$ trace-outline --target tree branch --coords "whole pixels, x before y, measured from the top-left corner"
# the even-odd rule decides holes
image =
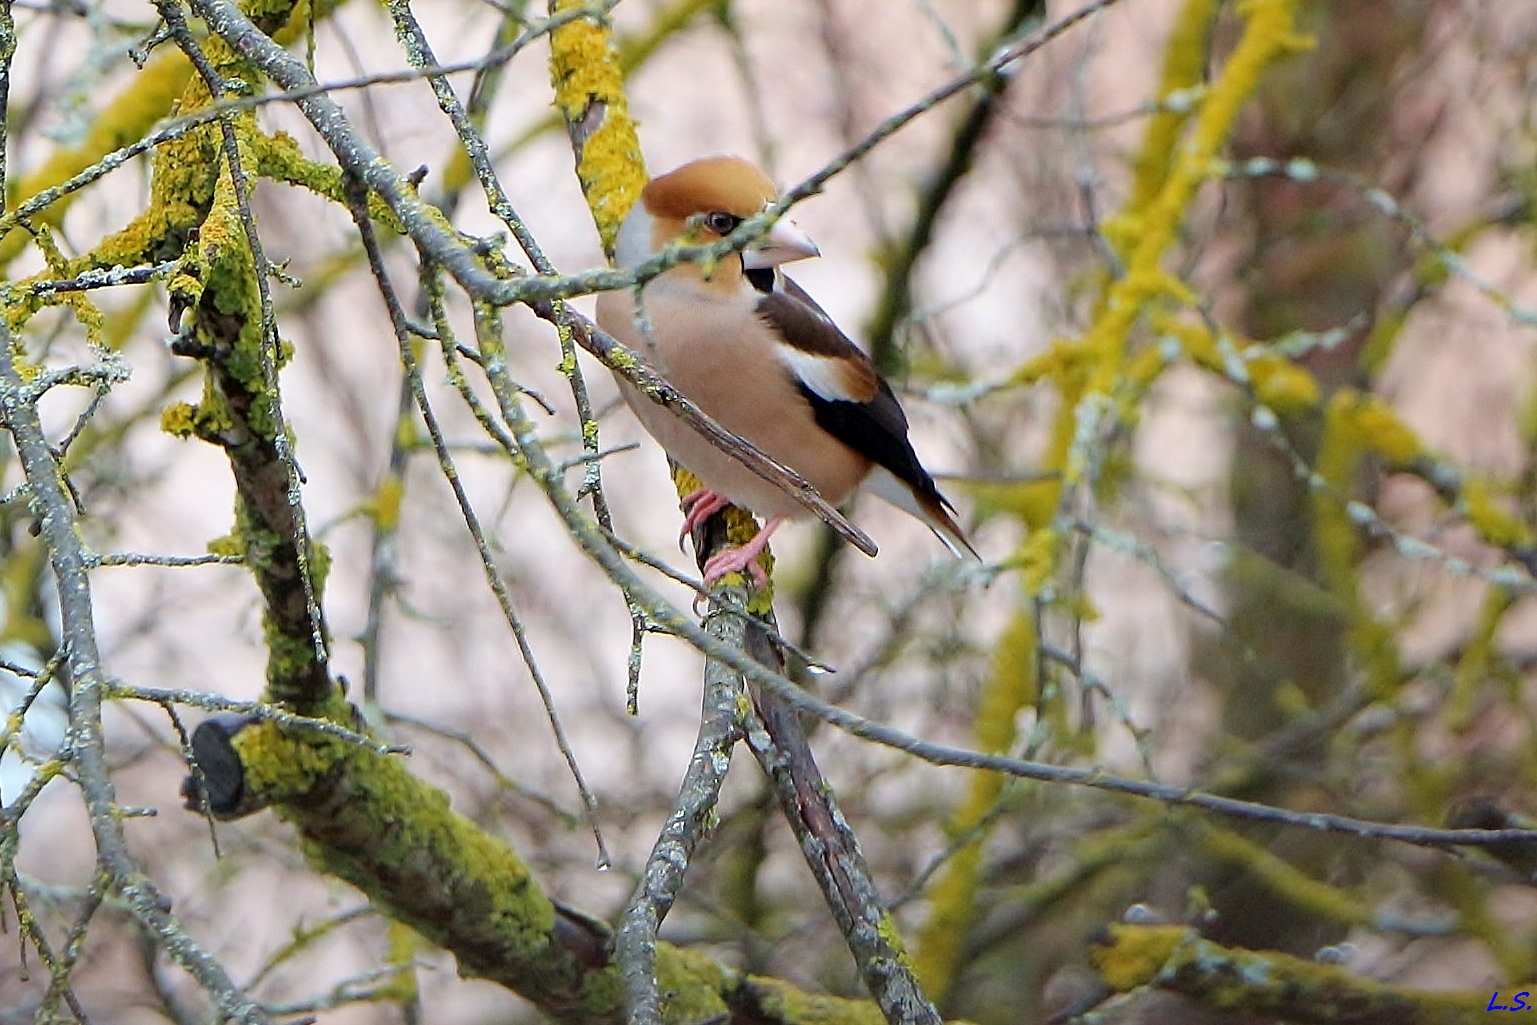
[[[122,814],[107,767],[101,712],[106,687],[97,643],[87,558],[77,529],[75,503],[66,490],[27,385],[18,370],[10,328],[0,319],[0,422],[13,439],[25,475],[32,508],[55,575],[61,615],[61,639],[70,686],[70,729],[65,741],[77,771],[97,849],[97,863],[129,909],[178,965],[194,977],[227,1017],[245,1023],[265,1025],[270,1021],[235,985],[219,963],[188,935],[170,910],[170,901],[130,859],[122,826]]]

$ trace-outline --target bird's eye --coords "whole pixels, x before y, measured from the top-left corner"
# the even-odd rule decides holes
[[[709,231],[723,237],[728,235],[743,223],[743,218],[721,211],[706,213],[703,218],[703,224]]]

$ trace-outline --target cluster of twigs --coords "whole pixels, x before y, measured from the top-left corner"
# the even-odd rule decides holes
[[[292,11],[254,15],[232,0],[156,0],[161,24],[143,51],[173,46],[193,69],[181,112],[7,211],[0,226],[51,250],[48,274],[6,286],[6,302],[60,303],[107,287],[163,285],[172,296],[171,348],[207,375],[204,401],[181,411],[178,425],[224,452],[239,496],[233,551],[198,558],[94,553],[85,541],[66,456],[97,405],[127,373],[123,357],[98,346],[94,361],[61,369],[29,365],[26,341],[0,322],[0,423],[12,439],[22,478],[9,501],[25,504],[50,563],[60,614],[57,655],[4,729],[2,749],[20,737],[20,720],[54,679],[66,685],[70,728],[20,793],[0,808],[0,879],[21,924],[20,936],[50,972],[43,1005],[88,1018],[70,982],[90,923],[108,901],[121,906],[231,1021],[268,1022],[293,1011],[261,1005],[187,929],[129,851],[106,754],[102,706],[109,700],[150,702],[171,711],[192,773],[187,792],[195,809],[224,820],[275,807],[296,826],[320,868],[354,884],[382,909],[454,954],[463,970],[507,984],[559,1019],[661,1024],[698,1005],[690,1021],[797,1021],[783,983],[724,970],[660,941],[658,933],[714,820],[732,750],[744,742],[757,760],[882,1016],[889,1022],[939,1023],[852,829],[815,762],[803,724],[815,720],[928,763],[1053,784],[1070,784],[1243,820],[1440,849],[1479,846],[1498,852],[1537,841],[1537,831],[1517,828],[1445,829],[1393,824],[1242,799],[1217,771],[1208,786],[1174,785],[1019,756],[1011,737],[984,750],[938,743],[849,711],[801,689],[786,670],[786,643],[762,597],[728,585],[711,591],[702,623],[667,600],[613,525],[604,488],[595,414],[574,350],[587,352],[817,513],[840,538],[873,555],[875,545],[796,474],[723,429],[566,302],[599,290],[635,288],[682,261],[723,259],[894,135],[958,95],[969,98],[945,169],[925,190],[911,245],[898,254],[876,346],[883,353],[912,307],[907,283],[1019,63],[1116,3],[1097,0],[1029,32],[1037,5],[1013,4],[983,60],[883,122],[717,246],[672,248],[636,270],[563,273],[548,259],[503,189],[482,131],[490,80],[505,63],[548,36],[558,64],[573,52],[620,75],[617,52],[570,49],[562,33],[604,33],[611,4],[552,3],[548,19],[516,29],[481,61],[439,63],[407,3],[385,4],[412,70],[324,84],[279,39]],[[256,108],[288,103],[305,118],[335,162],[287,172],[347,208],[394,334],[404,374],[399,416],[420,422],[579,789],[603,868],[611,864],[593,795],[555,713],[555,701],[423,380],[421,346],[434,344],[462,401],[500,452],[540,490],[574,544],[609,580],[630,608],[632,689],[648,632],[680,637],[706,657],[704,706],[696,745],[680,791],[615,931],[547,898],[513,851],[452,814],[358,718],[333,670],[323,596],[323,558],[311,533],[279,379],[285,355],[270,283],[283,274],[265,255],[250,200],[256,181],[284,156],[254,122]],[[187,691],[132,686],[112,678],[99,649],[89,573],[106,565],[242,563],[262,593],[269,654],[265,701],[235,704]],[[335,99],[339,90],[415,78],[428,80],[491,208],[523,255],[516,259],[449,220],[457,194],[424,198],[419,177],[384,160]],[[73,263],[58,256],[44,219],[52,209],[141,153],[157,154],[155,203],[194,151],[215,169],[186,200],[193,212],[132,251],[125,239]],[[21,819],[54,775],[69,776],[89,811],[98,871],[60,946],[48,941],[14,865]],[[1158,554],[1082,515],[1104,472],[1110,438],[1125,428],[1110,390],[1082,401],[1049,526],[1074,556],[1053,554],[1080,579],[1089,546],[1129,553],[1162,570]],[[557,333],[583,440],[579,461],[557,460],[527,408],[536,397],[514,377],[502,332],[503,310],[527,307]],[[1318,475],[1277,430],[1268,435],[1317,494],[1347,509],[1362,534],[1518,594],[1531,593],[1532,543],[1518,532],[1489,538],[1509,561],[1491,570],[1425,547]],[[592,152],[602,132],[633,132],[615,98],[594,93],[562,110],[594,211],[626,188],[616,174],[639,174],[638,149],[609,177]],[[42,396],[64,386],[90,389],[97,398],[63,442],[49,442],[37,409]],[[1213,363],[1262,409],[1270,396],[1232,337],[1212,329]],[[1455,469],[1417,452],[1403,462],[1458,508],[1473,502]],[[377,631],[392,569],[385,529],[373,551],[370,631]],[[1080,647],[1058,650],[1037,633],[1032,652],[1094,690]],[[390,233],[405,239],[415,255],[414,303],[389,270]],[[1315,740],[1366,703],[1357,692],[1300,726]],[[1378,202],[1458,274],[1462,268],[1411,214]],[[1264,163],[1229,169],[1230,174],[1307,176],[1307,168]],[[187,706],[221,713],[188,736],[173,711]],[[714,520],[694,539],[701,562],[731,529]],[[449,310],[456,301],[473,308],[473,340],[463,341]],[[447,76],[476,70],[470,102],[462,101]],[[365,696],[377,692],[377,635],[368,648]],[[1166,574],[1174,589],[1202,617],[1221,617]],[[15,57],[9,13],[0,29],[0,59]],[[1031,596],[1037,625],[1049,597],[1043,584]],[[828,1003],[852,1022],[869,1006]],[[1169,962],[1189,947],[1182,935],[1168,939]],[[396,446],[390,472],[403,475],[404,447]],[[829,586],[830,557],[812,594]],[[1160,985],[1151,973],[1128,987]]]

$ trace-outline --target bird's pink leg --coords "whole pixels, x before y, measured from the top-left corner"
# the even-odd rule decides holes
[[[692,534],[695,528],[717,512],[731,504],[729,500],[719,493],[707,488],[699,488],[680,499],[680,505],[685,516],[678,538],[680,550],[684,539]]]
[[[709,558],[704,567],[704,582],[708,587],[729,573],[748,571],[759,588],[768,586],[768,577],[758,559],[774,531],[784,522],[785,516],[776,516],[768,520],[756,536],[745,545],[725,548]]]

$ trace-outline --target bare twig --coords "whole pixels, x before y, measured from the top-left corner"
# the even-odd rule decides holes
[[[352,195],[348,204],[359,230],[372,271],[390,317],[411,391],[465,522],[475,542],[489,584],[513,635],[543,704],[557,744],[577,786],[583,805],[585,816],[597,847],[599,868],[607,868],[612,862],[597,819],[597,799],[585,780],[555,708],[554,699],[533,652],[522,618],[517,612],[490,551],[479,522],[456,470],[438,421],[428,401],[412,344],[409,324],[387,272],[362,196]],[[445,346],[451,344],[445,320],[439,324]]]
[[[823,777],[813,755],[798,711],[777,690],[754,686],[755,711],[748,734],[748,744],[771,783],[782,812],[795,835],[809,867],[870,992],[891,1025],[939,1025],[941,1017],[920,986],[852,830],[835,801],[830,783]],[[768,668],[783,670],[780,654],[756,623],[748,623],[743,647]]]
[[[0,422],[13,439],[30,489],[32,502],[58,585],[63,641],[70,682],[70,743],[97,848],[97,861],[137,920],[150,930],[168,954],[204,988],[225,1016],[241,1022],[266,1024],[270,1019],[235,986],[221,965],[186,933],[154,883],[138,869],[128,854],[120,814],[105,758],[101,705],[106,688],[98,649],[86,559],[76,528],[74,504],[65,491],[35,407],[23,399],[28,389],[17,371],[10,329],[0,322]]]

